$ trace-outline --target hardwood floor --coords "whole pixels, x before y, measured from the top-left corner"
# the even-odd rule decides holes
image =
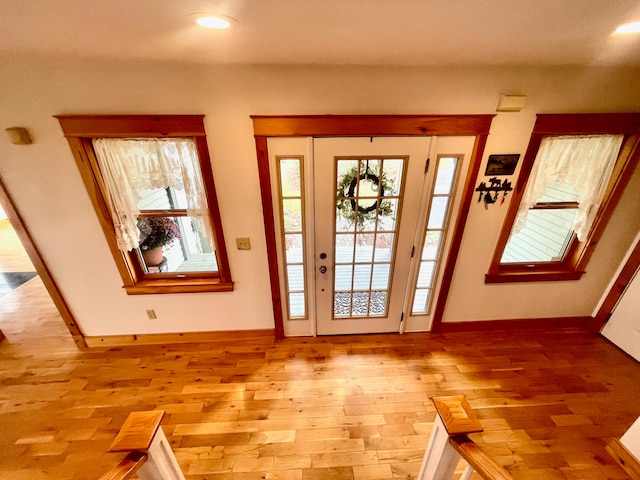
[[[105,453],[130,411],[165,409],[162,426],[188,479],[267,479],[290,480],[415,478],[426,446],[435,413],[430,396],[465,394],[486,430],[470,436],[495,460],[513,473],[515,479],[617,479],[628,478],[604,449],[612,437],[619,437],[640,414],[640,365],[599,336],[580,329],[470,333],[353,336],[286,339],[282,341],[245,341],[232,344],[191,344],[133,347],[79,351],[37,277],[0,299],[0,327],[7,336],[0,349],[0,479],[96,479],[125,456]]]

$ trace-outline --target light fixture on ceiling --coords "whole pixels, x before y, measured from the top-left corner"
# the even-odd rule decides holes
[[[229,28],[232,24],[237,23],[236,19],[227,16],[214,14],[197,14],[196,23],[201,26],[206,28],[213,29],[225,29]]]
[[[616,29],[614,33],[617,34],[627,34],[640,33],[640,21],[637,22],[629,23],[622,25]]]

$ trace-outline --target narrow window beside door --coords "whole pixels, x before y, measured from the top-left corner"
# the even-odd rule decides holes
[[[291,320],[308,318],[307,307],[307,301],[305,249],[304,187],[303,164],[301,158],[277,157],[277,170],[280,205],[280,232],[284,249],[284,273],[286,289],[288,317]]]
[[[441,254],[446,235],[448,220],[450,214],[460,157],[454,156],[439,156],[437,162],[437,167],[427,224],[423,241],[419,268],[415,288],[411,314],[416,315],[425,315],[429,313],[432,300],[432,293],[438,268],[441,261]]]

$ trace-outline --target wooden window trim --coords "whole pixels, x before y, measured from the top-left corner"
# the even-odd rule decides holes
[[[485,276],[485,283],[500,283],[579,280],[585,272],[586,266],[634,170],[640,159],[640,114],[633,113],[623,114],[544,114],[538,115],[524,159],[511,203],[504,222],[488,272]],[[590,232],[585,240],[580,242],[573,238],[561,262],[499,264],[509,238],[515,218],[541,142],[544,136],[575,135],[587,135],[589,134],[624,134],[623,144],[600,207]]]
[[[56,117],[70,146],[82,177],[124,284],[124,288],[128,294],[152,294],[232,291],[233,287],[228,260],[204,127],[203,115],[102,115],[98,116],[86,115],[62,115]],[[194,139],[200,160],[201,172],[210,213],[212,229],[216,246],[218,273],[193,274],[185,278],[179,278],[174,274],[157,274],[149,275],[144,272],[136,252],[121,252],[118,248],[111,213],[106,200],[108,192],[100,173],[92,144],[93,138],[147,138],[190,137]]]

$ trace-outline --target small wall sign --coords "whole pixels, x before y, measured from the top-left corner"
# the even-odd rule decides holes
[[[495,154],[489,156],[485,173],[485,176],[504,175],[512,175],[514,172],[520,157],[520,154]]]

